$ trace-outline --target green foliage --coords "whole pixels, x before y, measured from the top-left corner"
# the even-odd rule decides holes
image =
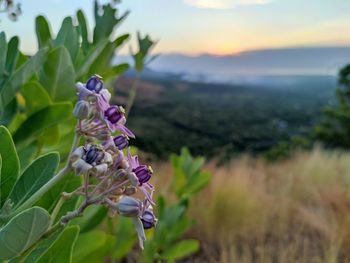
[[[210,179],[210,174],[200,170],[204,163],[204,158],[199,157],[194,159],[191,155],[188,150],[184,148],[181,152],[181,156],[172,155],[171,157],[174,174],[172,188],[173,186],[173,191],[177,194],[178,198],[188,198],[192,195],[198,192],[207,185]]]
[[[45,253],[39,258],[35,261],[38,263],[45,263],[49,262],[56,263],[66,262],[68,263],[72,262],[72,255],[74,247],[75,244],[79,233],[79,227],[77,226],[70,226],[72,227],[67,227],[60,235],[53,245],[47,249]]]
[[[73,262],[78,263],[87,263],[102,262],[111,251],[113,244],[115,240],[115,237],[108,235],[104,232],[94,230],[96,231],[91,231],[87,233],[81,234],[77,240],[74,251],[73,258]]]
[[[24,211],[13,218],[0,230],[0,260],[8,260],[13,258],[19,255],[28,248],[32,245],[39,240],[49,227],[50,220],[50,216],[43,208],[33,207]]]
[[[120,260],[126,256],[132,249],[137,239],[137,238],[133,224],[131,219],[126,217],[120,217],[118,221],[116,233],[116,242],[115,246],[113,250],[113,258],[117,260]],[[124,237],[129,237],[127,238]]]
[[[155,42],[151,40],[151,38],[147,35],[143,38],[139,32],[138,31],[137,37],[138,41],[138,45],[139,51],[137,52],[133,55],[135,66],[136,71],[140,73],[145,68],[143,67],[155,58],[156,57],[150,58],[147,62],[146,60],[150,52],[152,47],[156,44]]]
[[[35,24],[37,40],[39,48],[40,49],[46,46],[51,46],[52,44],[52,35],[49,23],[48,22],[45,18],[44,16],[38,16],[37,18],[36,16]]]
[[[9,197],[14,204],[13,208],[15,209],[25,202],[25,201],[37,191],[54,176],[59,163],[59,155],[56,153],[50,153],[40,157],[33,162],[23,173],[16,183]]]
[[[177,260],[187,256],[198,251],[199,247],[199,242],[196,240],[184,240],[186,241],[181,241],[169,248],[165,251],[162,254],[161,258],[168,261],[173,260]]]
[[[42,132],[43,132],[48,128],[52,127],[52,126],[63,122],[69,118],[72,111],[72,104],[69,102],[65,102],[63,103],[59,103],[48,106],[32,115],[21,124],[14,134],[14,139],[16,143],[16,147],[20,149],[28,145],[38,138]]]
[[[6,72],[0,72],[0,76],[4,76],[0,79],[0,83],[4,83],[0,87],[0,119],[4,112],[6,106],[14,99],[16,94],[25,83],[30,80],[34,73],[38,71],[42,64],[46,56],[47,49],[41,49],[41,50],[18,68],[10,75]],[[1,52],[5,51],[0,51]]]
[[[320,123],[315,129],[315,138],[323,142],[326,146],[331,147],[350,148],[350,91],[350,65],[347,65],[340,70],[338,77],[338,84],[339,86],[336,91],[337,104],[332,107],[326,107],[324,110],[324,118]]]
[[[218,159],[226,162],[244,152],[254,155],[262,154],[275,146],[281,141],[291,142],[293,137],[300,136],[312,141],[311,135],[315,125],[322,118],[322,110],[325,105],[334,103],[335,80],[333,76],[294,77],[292,84],[285,84],[285,77],[273,77],[273,82],[282,84],[274,86],[223,84],[192,82],[177,80],[178,76],[173,75],[154,77],[145,73],[141,76],[144,81],[139,84],[140,89],[128,121],[129,127],[138,135],[134,145],[143,151],[152,153],[159,158],[166,160],[172,153],[180,151],[182,146],[187,146],[193,155],[202,155],[209,159]],[[124,99],[127,89],[119,90],[117,94]],[[120,80],[119,88],[125,81]],[[157,95],[149,96],[150,92]]]
[[[60,46],[53,49],[48,53],[47,61],[45,62],[39,75],[40,82],[47,91],[53,101],[62,101],[69,100],[73,97],[75,93],[73,88],[75,84],[75,76],[74,67],[68,51],[64,46]]]
[[[204,158],[193,158],[187,149],[183,149],[180,155],[172,155],[172,161],[174,174],[172,182],[172,189],[178,198],[176,202],[171,205],[164,197],[160,196],[157,202],[157,213],[159,221],[155,229],[151,239],[147,240],[145,245],[145,249],[142,254],[142,261],[151,263],[161,259],[169,261],[173,261],[190,255],[199,250],[199,242],[196,240],[181,240],[186,231],[191,227],[192,223],[188,217],[187,213],[191,198],[208,184],[210,179],[210,175],[202,171],[202,167],[204,163]]]
[[[85,218],[72,222],[73,226],[69,226],[64,229],[57,222],[60,218],[76,208],[80,199],[76,196],[67,201],[63,202],[61,198],[63,192],[72,192],[82,185],[81,178],[68,173],[69,163],[63,166],[72,143],[75,121],[72,117],[72,104],[76,99],[75,82],[85,80],[95,73],[105,76],[104,81],[106,85],[129,68],[128,64],[112,65],[116,50],[129,40],[130,34],[115,35],[116,29],[127,16],[128,12],[119,16],[117,8],[112,4],[101,5],[95,0],[95,25],[90,32],[87,20],[82,10],[78,10],[75,17],[65,17],[56,35],[52,33],[50,22],[43,16],[38,16],[35,21],[35,27],[39,50],[31,57],[25,56],[19,49],[19,37],[12,37],[8,42],[4,33],[0,33],[0,124],[8,127],[0,126],[0,259],[16,262],[102,262],[108,254],[112,256],[117,237],[93,229],[102,223],[107,213],[107,208],[88,209]],[[142,64],[153,43],[147,36],[139,44],[142,61],[138,60],[138,68]],[[116,253],[123,257],[135,240],[135,235],[131,235],[131,242],[123,242]],[[128,229],[119,228],[118,233],[125,234]],[[80,225],[83,233],[79,236]],[[58,172],[58,167],[64,167]]]
[[[20,170],[20,166],[18,156],[11,136],[7,129],[3,126],[0,126],[0,155],[2,162],[0,177],[0,208],[9,194],[17,179],[19,175]]]

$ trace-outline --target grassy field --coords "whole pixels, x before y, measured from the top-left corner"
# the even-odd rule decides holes
[[[213,177],[209,187],[200,194],[191,204],[191,215],[195,222],[195,228],[187,235],[201,240],[201,251],[187,262],[219,262],[223,263],[242,262],[350,262],[350,153],[330,152],[315,148],[312,152],[300,152],[290,159],[282,162],[271,164],[259,159],[254,159],[246,156],[232,161],[225,166],[218,168],[214,162],[206,164],[206,169],[212,172]],[[170,167],[166,164],[162,164],[155,167],[158,175],[155,179],[160,193],[166,194],[167,176],[171,174]]]

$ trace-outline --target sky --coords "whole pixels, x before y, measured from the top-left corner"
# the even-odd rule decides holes
[[[117,29],[117,33],[131,32],[135,36],[137,31],[148,34],[158,41],[155,52],[166,53],[181,53],[192,55],[207,53],[218,55],[232,54],[250,50],[273,48],[308,46],[350,46],[350,0],[344,0],[125,0],[119,5],[121,13],[130,9],[130,14],[121,27]],[[93,0],[15,0],[22,3],[23,13],[17,22],[11,22],[2,13],[0,27],[9,36],[18,35],[21,39],[21,49],[28,53],[34,53],[37,47],[35,35],[34,18],[39,14],[44,14],[52,24],[52,30],[56,34],[64,16],[73,15],[77,9],[82,8],[88,17],[91,27],[93,23],[92,12]],[[122,53],[127,52],[129,47],[125,47]]]

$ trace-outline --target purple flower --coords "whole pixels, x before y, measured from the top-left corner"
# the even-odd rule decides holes
[[[125,127],[126,119],[124,115],[124,110],[122,107],[118,106],[111,106],[105,110],[104,115],[107,125],[111,131],[116,132],[114,131],[119,131],[128,136],[128,137],[135,138],[135,136],[129,129]]]
[[[115,106],[111,106],[106,110],[104,114],[106,119],[111,123],[114,124],[118,123],[124,116],[124,112],[122,108],[120,107]]]
[[[94,92],[99,93],[103,88],[103,81],[102,81],[100,76],[96,75],[94,75],[88,80],[86,84],[86,88],[91,91],[96,91]]]
[[[153,172],[150,166],[142,165],[139,166],[132,170],[136,175],[139,181],[140,185],[149,181]]]
[[[157,219],[156,219],[154,214],[151,209],[146,209],[141,217],[141,219],[144,229],[149,229],[155,226]]]
[[[120,136],[116,136],[113,140],[116,147],[120,150],[121,150],[127,147],[129,143],[128,141],[128,137],[124,135],[118,135]]]
[[[104,153],[96,146],[98,145],[91,145],[87,151],[86,150],[85,160],[87,163],[92,164],[98,164],[104,157]]]

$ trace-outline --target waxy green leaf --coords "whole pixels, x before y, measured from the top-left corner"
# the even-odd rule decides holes
[[[162,253],[161,256],[162,259],[171,260],[177,260],[187,256],[199,250],[199,241],[195,240],[183,240],[185,241],[181,241],[174,245],[169,248]]]
[[[0,91],[0,116],[2,115],[5,107],[12,101],[16,94],[23,85],[32,77],[34,73],[36,73],[43,63],[46,57],[47,49],[43,49],[39,51],[32,57],[23,64],[16,70],[14,72],[9,79],[5,82]]]
[[[19,54],[18,45],[19,47],[19,38],[16,36],[11,38],[8,44],[6,60],[6,72],[9,76],[12,73],[16,66],[16,64]]]
[[[82,40],[82,48],[85,54],[86,53],[87,53],[89,49],[90,45],[89,41],[88,28],[85,16],[82,10],[78,10],[77,13],[77,19],[79,24],[78,26],[79,32],[81,36]]]
[[[57,103],[49,106],[37,112],[31,116],[18,128],[13,137],[17,147],[22,148],[26,146],[36,139],[36,137],[40,135],[44,130],[52,126],[60,123],[70,118],[72,111],[72,107],[71,103],[67,102],[68,103]]]
[[[51,46],[52,42],[52,36],[50,26],[48,22],[44,16],[38,16],[35,21],[35,25],[37,38],[39,49],[40,49],[46,46]]]
[[[79,40],[78,29],[73,24],[72,18],[70,17],[66,17],[63,21],[60,29],[55,40],[54,41],[54,46],[57,47],[61,45],[65,46],[69,53],[72,61],[74,61],[77,55],[79,47]]]
[[[1,174],[0,195],[0,204],[2,205],[7,197],[11,191],[19,175],[20,167],[18,155],[10,133],[4,126],[0,126],[0,153],[2,160]]]
[[[59,101],[72,100],[75,94],[75,73],[73,64],[69,53],[67,49],[63,46],[59,46],[49,52],[46,60],[39,75],[40,82],[47,91],[53,101]]]
[[[9,260],[19,255],[23,252],[28,248],[37,242],[47,230],[49,226],[50,222],[50,217],[48,213],[43,209],[38,207],[33,207],[17,215],[8,222],[0,231],[0,260]]]
[[[21,90],[21,94],[22,94],[25,100],[26,113],[29,116],[38,111],[50,105],[51,101],[50,97],[45,89],[41,86],[39,82],[35,81],[31,81],[27,83],[26,83]]]
[[[14,210],[22,204],[31,196],[44,185],[54,176],[59,164],[59,157],[58,153],[50,153],[40,157],[33,161],[33,162],[23,173],[16,183],[9,197],[14,204]]]
[[[72,254],[79,232],[79,227],[77,226],[73,226],[71,227],[67,227],[61,234],[52,246],[35,262],[38,263],[61,263],[63,262],[68,263],[72,262]]]

